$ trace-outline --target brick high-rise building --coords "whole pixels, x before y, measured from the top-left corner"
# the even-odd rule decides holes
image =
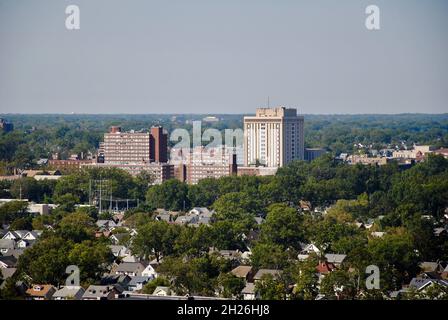
[[[150,163],[150,134],[143,132],[136,132],[132,131],[128,132],[122,132],[120,127],[115,126],[111,128],[109,133],[104,134],[104,142],[103,146],[104,150],[104,164],[119,164],[142,163]]]
[[[163,132],[163,127],[152,127],[150,131],[150,158],[152,162],[164,163],[168,161],[168,150],[167,152],[168,135]]]
[[[104,163],[97,163],[96,166],[103,167],[114,167],[122,169],[133,175],[137,175],[140,171],[147,171],[152,173],[156,183],[160,183],[174,176],[174,166],[167,163],[167,134],[163,132],[163,127],[152,127],[150,132],[123,132],[119,126],[114,126],[110,128],[110,132],[104,134],[104,143],[101,144],[98,152],[104,159]]]
[[[248,116],[244,117],[244,166],[260,165],[268,167],[280,167],[295,159],[304,160],[304,120],[303,116],[297,116],[297,109],[288,109],[281,106],[276,108],[257,108],[255,116]]]
[[[206,178],[217,178],[237,174],[236,154],[234,154],[233,149],[224,146],[213,148],[197,147],[190,152],[187,156],[185,167],[186,171],[186,182],[190,184],[196,184],[200,180]],[[177,176],[181,178],[181,175]]]
[[[167,150],[167,134],[163,132],[163,127],[152,127],[149,133],[147,132],[136,132],[132,131],[128,132],[123,132],[119,126],[112,126],[109,133],[104,134],[104,142],[101,146],[101,150],[104,154],[104,164],[121,164],[144,163],[150,163],[154,162],[161,163],[165,163],[168,161]]]

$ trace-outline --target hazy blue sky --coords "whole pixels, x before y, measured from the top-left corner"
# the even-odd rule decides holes
[[[265,106],[268,95],[272,105],[284,105],[298,108],[301,113],[403,113],[408,112],[437,113],[448,112],[448,1],[444,0],[321,0],[295,1],[279,0],[266,1],[260,0],[159,0],[0,0],[0,113],[253,113],[256,107]],[[65,7],[70,4],[79,5],[81,12],[81,31],[68,31],[65,27]],[[381,31],[368,31],[365,27],[365,7],[371,3],[381,8]]]

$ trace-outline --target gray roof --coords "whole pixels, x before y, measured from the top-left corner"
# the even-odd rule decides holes
[[[413,278],[410,283],[409,286],[409,287],[413,287],[417,289],[417,290],[421,290],[432,283],[437,283],[444,286],[448,287],[448,281],[446,280],[429,279],[425,278],[426,279],[418,278]]]
[[[7,268],[15,267],[17,264],[17,259],[13,256],[0,256],[0,262],[1,262],[7,265]]]
[[[24,250],[25,249],[8,249],[6,253],[3,254],[3,256],[13,256],[17,259],[23,254]]]
[[[3,280],[5,280],[12,276],[15,272],[18,269],[14,268],[0,268],[0,271],[2,275]]]
[[[133,286],[141,283],[144,284],[151,280],[153,278],[146,276],[135,276],[131,278],[131,280],[128,285],[131,286]]]
[[[114,287],[110,285],[106,286],[98,285],[90,285],[83,295],[83,298],[104,298],[108,296],[110,292]]]
[[[255,287],[254,283],[247,283],[246,285],[241,292],[243,294],[254,294],[255,292]]]
[[[109,245],[108,247],[110,248],[113,254],[118,255],[122,250],[126,250],[126,247],[122,245]]]
[[[146,268],[145,267],[142,263],[138,262],[124,262],[120,263],[115,271],[118,272],[135,272],[142,271]]]
[[[178,216],[175,221],[176,224],[181,224],[194,223],[198,221],[198,220],[197,216],[193,215],[189,215],[191,216]]]
[[[85,292],[85,291],[82,287],[78,286],[66,286],[58,290],[54,293],[53,298],[68,298],[75,297],[80,295],[81,297]]]
[[[15,237],[20,239],[24,237],[24,236],[31,231],[28,230],[13,230],[15,231],[10,231]]]
[[[275,277],[279,276],[280,275],[282,271],[281,270],[271,269],[261,269],[255,274],[254,279],[257,280],[261,279],[263,275],[269,274]]]
[[[0,239],[0,249],[14,249],[15,247],[15,242],[14,240],[6,239]]]
[[[325,258],[328,260],[326,261],[332,263],[336,264],[340,264],[345,260],[346,256],[345,254],[334,254],[328,253],[330,254],[325,254]]]

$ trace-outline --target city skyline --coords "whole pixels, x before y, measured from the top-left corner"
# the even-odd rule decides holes
[[[402,1],[388,2],[379,0],[374,2],[381,10],[381,30],[370,31],[365,28],[365,10],[371,1],[346,1],[339,3],[328,1],[285,1],[278,3],[263,1],[208,3],[201,1],[180,2],[138,1],[103,1],[20,1],[0,0],[0,7],[0,67],[0,113],[127,114],[250,114],[255,108],[267,106],[268,96],[271,106],[282,105],[298,109],[299,114],[359,114],[446,113],[448,69],[445,59],[448,47],[448,40],[444,33],[448,26],[445,15],[448,4],[443,1],[416,2]],[[71,4],[79,5],[81,14],[81,29],[69,31],[65,28],[66,7]]]

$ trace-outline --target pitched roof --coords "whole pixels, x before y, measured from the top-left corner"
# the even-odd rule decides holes
[[[53,296],[53,298],[68,298],[75,297],[80,294],[83,295],[85,291],[82,287],[78,286],[65,286],[55,292]]]
[[[3,249],[13,249],[15,248],[15,244],[14,240],[6,239],[0,239],[0,248]]]
[[[52,285],[48,284],[44,284],[46,285],[34,285],[26,291],[26,294],[37,297],[42,297],[46,296],[49,291],[54,290],[55,292],[55,288]]]
[[[170,292],[170,288],[166,286],[157,286],[153,292],[153,293],[151,294],[156,295],[160,292],[163,292],[167,294],[168,295],[169,295],[171,291]]]
[[[132,277],[128,285],[131,286],[136,285],[142,283],[142,284],[146,283],[152,279],[152,277],[144,276],[135,276],[133,277]]]
[[[435,262],[421,262],[419,266],[424,272],[431,272],[438,271],[438,270],[440,267],[439,263]]]
[[[25,249],[9,249],[2,255],[5,256],[12,256],[16,258],[17,259],[23,254],[24,250]]]
[[[107,297],[114,288],[113,286],[95,285],[90,285],[87,289],[83,295],[83,298],[103,298]]]
[[[336,254],[328,253],[330,254],[325,254],[325,257],[328,263],[329,262],[335,264],[341,264],[345,259],[347,255],[343,254]]]
[[[417,289],[417,290],[421,290],[433,283],[435,283],[448,287],[448,281],[444,280],[431,279],[423,278],[425,279],[419,278],[413,278],[410,283],[409,286],[409,287],[413,287]]]
[[[17,269],[15,268],[0,268],[0,271],[2,275],[3,280],[5,280],[12,276],[13,276]]]
[[[316,268],[317,272],[322,274],[326,274],[334,270],[335,268],[334,264],[324,261],[326,262],[320,262]]]
[[[137,272],[140,270],[144,270],[145,268],[145,267],[142,263],[138,262],[123,262],[119,264],[115,271],[118,272]]]
[[[16,266],[17,264],[17,259],[13,256],[0,256],[0,265],[3,264],[7,266],[7,268],[11,268]]]
[[[278,277],[281,273],[282,272],[281,270],[273,269],[259,269],[255,275],[254,278],[254,280],[260,280],[264,275],[269,274],[273,276],[274,277]]]
[[[238,277],[242,278],[246,278],[249,273],[251,272],[252,268],[251,266],[242,266],[242,265],[237,267],[232,270],[231,271],[232,274]]]
[[[254,283],[247,283],[246,285],[241,292],[243,294],[254,294],[255,292],[255,287]]]

